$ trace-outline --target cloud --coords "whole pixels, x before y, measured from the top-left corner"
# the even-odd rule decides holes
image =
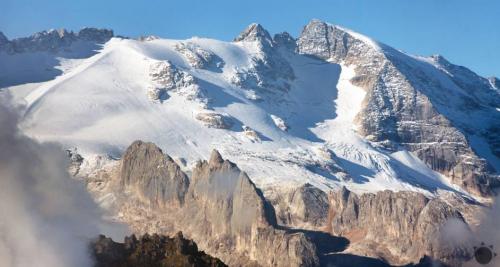
[[[477,247],[481,245],[481,241],[487,246],[493,246],[492,251],[500,255],[500,196],[495,198],[495,200],[491,208],[485,210],[480,219],[480,223],[475,233],[476,239],[475,243],[473,245]],[[491,267],[500,267],[500,256],[497,256],[486,266]],[[479,264],[474,265],[465,265],[468,266],[479,266]]]
[[[100,210],[86,190],[83,184],[71,178],[66,169],[68,161],[62,148],[54,144],[41,144],[23,135],[18,129],[19,113],[5,94],[0,92],[0,266],[19,267],[33,266],[42,267],[75,267],[92,266],[92,261],[88,248],[88,241],[99,234]]]
[[[492,252],[495,253],[500,254],[500,232],[499,228],[500,216],[500,197],[497,197],[491,207],[486,207],[482,209],[482,213],[477,214],[478,225],[471,232],[469,226],[459,220],[453,219],[448,221],[441,229],[441,237],[445,244],[446,245],[454,247],[464,247],[469,249],[472,253],[474,252],[473,248],[482,246],[481,242],[486,246],[493,246]],[[481,265],[473,258],[464,263],[463,262],[463,267],[477,267],[481,266],[494,267],[500,267],[500,257],[496,256],[488,265]]]

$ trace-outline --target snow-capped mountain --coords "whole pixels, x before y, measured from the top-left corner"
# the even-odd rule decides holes
[[[154,141],[168,153],[189,165],[208,154],[213,147],[248,172],[258,185],[267,190],[277,185],[295,185],[307,182],[326,190],[344,185],[356,191],[400,190],[404,189],[434,192],[438,189],[488,194],[495,170],[499,165],[498,153],[499,95],[493,83],[465,68],[453,65],[439,56],[425,58],[408,55],[346,29],[313,20],[304,29],[296,42],[288,33],[277,34],[274,38],[258,24],[252,24],[231,43],[201,38],[178,40],[150,38],[142,41],[113,37],[109,30],[85,29],[76,34],[63,30],[38,33],[30,37],[9,41],[3,37],[0,70],[0,85],[13,94],[15,99],[26,106],[22,129],[28,134],[42,140],[60,142],[69,147],[76,147],[87,160],[100,153],[118,157],[133,140],[140,139]]]
[[[51,30],[25,38],[10,40],[0,33],[0,89],[12,95],[12,100],[22,106],[22,131],[38,140],[58,142],[68,149],[73,161],[73,175],[87,179],[89,189],[104,208],[114,210],[137,231],[184,231],[211,253],[236,265],[248,258],[265,266],[282,259],[282,266],[317,265],[326,259],[312,256],[318,248],[305,236],[283,231],[278,225],[300,229],[319,230],[351,239],[349,253],[380,258],[392,264],[414,262],[425,255],[448,259],[452,257],[424,239],[452,217],[468,222],[469,201],[483,201],[499,183],[500,159],[500,91],[498,78],[483,78],[464,67],[453,65],[441,56],[425,57],[410,55],[348,29],[313,19],[296,39],[285,32],[271,36],[260,24],[252,24],[231,42],[195,37],[185,40],[164,39],[152,36],[134,39],[113,36],[113,31],[87,28],[77,33]],[[256,205],[255,215],[237,231],[228,226],[241,223],[241,216],[230,209]],[[239,176],[244,190],[218,176],[217,170],[227,168],[245,171]],[[150,202],[172,209],[177,221],[152,212]],[[223,189],[207,185],[200,192],[197,177],[213,178]],[[137,207],[122,199],[131,192],[137,193]],[[222,222],[214,213],[226,209],[231,218]],[[284,240],[296,248],[293,253],[276,244]],[[208,217],[213,229],[197,228]],[[232,203],[243,190],[246,203]],[[199,160],[208,158],[214,148],[216,157],[200,165]],[[161,150],[151,144],[131,143],[136,140],[153,141]],[[224,239],[228,247],[210,247]],[[200,207],[210,215],[191,214]],[[263,251],[260,241],[275,250]],[[400,236],[419,240],[404,243]],[[384,220],[374,220],[376,214],[384,214]],[[268,214],[268,203],[272,204],[273,214]],[[153,158],[158,170],[152,164],[145,155]],[[238,164],[223,163],[222,157]],[[267,231],[255,233],[255,227]],[[229,183],[232,190],[223,190]]]

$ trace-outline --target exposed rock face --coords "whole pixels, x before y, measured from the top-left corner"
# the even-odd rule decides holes
[[[221,129],[228,129],[232,127],[233,123],[230,118],[217,113],[211,112],[206,112],[204,113],[200,113],[196,115],[196,119],[204,123],[207,127]]]
[[[276,194],[267,201],[246,174],[233,163],[224,159],[217,151],[213,151],[208,161],[199,161],[193,169],[189,178],[184,174],[173,160],[153,144],[136,141],[129,147],[115,170],[96,174],[95,183],[89,179],[89,188],[98,199],[110,199],[114,202],[106,204],[115,209],[119,219],[128,224],[136,234],[153,233],[172,235],[179,231],[197,242],[200,248],[233,266],[316,266],[329,263],[338,266],[352,266],[350,258],[356,255],[360,267],[372,262],[386,267],[385,262],[397,265],[416,263],[425,256],[456,266],[461,261],[470,257],[469,247],[448,244],[440,236],[443,225],[451,220],[464,221],[460,212],[442,200],[428,198],[418,192],[397,192],[385,191],[372,194],[356,195],[344,188],[329,195],[309,184]]]
[[[361,254],[370,242],[379,255],[374,255],[385,259],[392,264],[405,264],[410,261],[416,263],[425,255],[435,258],[456,266],[462,261],[467,259],[472,255],[469,247],[451,246],[445,241],[440,238],[441,228],[448,220],[453,219],[464,222],[459,212],[444,202],[438,199],[429,199],[421,194],[414,192],[402,192],[382,191],[375,194],[365,194],[358,196],[344,188],[342,190],[330,194],[330,210],[327,228],[333,234],[343,236],[349,239],[354,250],[357,248]],[[364,245],[356,245],[357,241]]]
[[[105,236],[101,236],[91,244],[91,248],[96,260],[95,267],[134,267],[138,266],[159,267],[175,266],[182,267],[217,267],[228,266],[218,259],[206,254],[202,251],[198,251],[198,247],[193,241],[185,239],[180,231],[172,238],[164,236],[146,234],[137,239],[135,235],[129,237],[125,237],[125,243],[117,243]]]
[[[84,41],[98,43],[105,43],[114,36],[112,30],[91,28],[84,28],[77,33],[69,32],[65,29],[44,31],[36,33],[29,37],[18,38],[10,41],[5,38],[0,37],[0,49],[4,50],[10,53],[32,52],[39,51],[49,51],[54,52],[66,47],[68,47],[73,43],[77,41]]]
[[[189,186],[189,181],[187,176],[183,173],[178,165],[168,155],[164,155],[162,151],[152,143],[147,143],[136,141],[127,150],[122,160],[121,169],[120,173],[121,177],[120,181],[124,191],[125,190],[135,191],[137,197],[146,203],[155,206],[161,206],[174,204],[178,206],[184,202],[185,195]]]
[[[234,39],[235,42],[244,41],[257,41],[262,43],[265,45],[271,45],[272,47],[272,39],[270,35],[261,25],[256,23],[252,23],[242,32],[241,32],[239,36]]]
[[[283,33],[276,34],[274,35],[273,40],[277,47],[279,47],[284,48],[290,51],[295,51],[296,47],[297,47],[296,42],[296,40],[287,32],[281,32]]]
[[[78,32],[78,38],[83,40],[92,41],[100,43],[103,43],[107,41],[113,37],[114,35],[113,31],[108,29],[87,28],[84,28]]]
[[[249,89],[276,89],[282,91],[287,91],[290,87],[289,81],[295,79],[294,71],[288,62],[277,49],[277,45],[273,40],[268,32],[258,24],[251,24],[233,41],[238,42],[252,42],[256,43],[260,51],[252,58],[253,64],[249,69],[239,70],[235,70],[235,73],[231,79],[231,82],[244,88]]]
[[[283,119],[275,115],[270,115],[271,118],[276,126],[277,127],[283,131],[287,131],[288,130],[288,126],[287,125]]]
[[[167,97],[167,92],[172,92],[185,97],[189,100],[193,100],[199,102],[202,106],[206,106],[208,102],[207,98],[200,87],[196,78],[189,73],[179,68],[168,61],[156,61],[151,63],[149,74],[153,85],[148,90],[148,95],[150,99],[164,101]]]
[[[76,148],[72,148],[74,149],[68,149],[66,150],[68,158],[69,158],[69,168],[68,168],[71,175],[74,176],[78,175],[79,171],[80,171],[80,167],[82,164],[84,160],[84,158],[79,154],[78,153]]]
[[[346,57],[349,45],[357,41],[345,32],[324,22],[318,20],[314,20],[305,26],[301,35],[297,41],[298,51],[301,53],[313,55],[323,59],[334,59],[338,60]]]
[[[325,225],[327,221],[327,216],[329,208],[329,204],[328,195],[323,191],[309,184],[305,184],[286,193],[279,193],[276,198],[271,201],[275,208],[278,221],[279,224],[297,228],[310,229],[322,229]]]
[[[261,140],[259,134],[254,130],[248,126],[244,125],[243,124],[242,128],[245,135],[246,136],[251,140],[255,142],[260,142]]]
[[[218,56],[212,52],[203,49],[195,44],[190,42],[183,42],[176,45],[176,50],[183,54],[190,65],[195,68],[207,69],[218,70],[223,67],[224,61]]]
[[[452,182],[475,194],[482,195],[491,194],[491,188],[499,179],[487,161],[479,157],[473,150],[468,140],[469,135],[476,134],[488,141],[491,148],[495,148],[499,144],[494,137],[494,129],[488,128],[489,125],[500,125],[500,115],[493,111],[500,98],[498,92],[494,90],[487,80],[462,67],[453,65],[440,57],[436,57],[433,64],[440,66],[443,71],[438,71],[422,62],[384,45],[337,27],[314,19],[306,26],[297,42],[298,49],[300,53],[316,56],[322,59],[355,67],[356,75],[350,82],[366,89],[367,93],[362,111],[356,116],[360,127],[359,132],[369,140],[386,144],[388,149],[392,149],[394,144],[398,144],[413,152],[431,168],[448,176]],[[484,124],[476,122],[476,119],[464,120],[467,116],[473,116],[489,122]]]
[[[266,207],[265,200],[262,194],[244,172],[240,171],[236,165],[229,161],[223,159],[217,151],[213,151],[209,161],[200,161],[195,165],[190,180],[172,160],[153,144],[136,141],[127,150],[120,164],[120,170],[115,173],[110,173],[110,184],[116,184],[112,190],[116,200],[115,206],[123,221],[127,222],[136,233],[151,233],[172,234],[181,230],[190,238],[196,241],[201,248],[231,265],[290,266],[315,266],[319,264],[314,244],[302,233],[293,233],[277,229],[275,225],[276,218]]]

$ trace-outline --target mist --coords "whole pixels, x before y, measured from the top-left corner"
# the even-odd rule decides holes
[[[453,219],[450,220],[442,227],[440,235],[445,245],[458,248],[460,247],[468,249],[473,257],[462,265],[464,267],[477,267],[481,266],[494,267],[500,267],[500,256],[494,257],[491,262],[486,265],[482,265],[477,262],[474,257],[474,247],[487,246],[485,247],[494,246],[491,250],[494,253],[500,254],[500,223],[500,197],[497,196],[491,207],[484,207],[481,214],[477,214],[479,223],[472,231],[466,224],[459,220]]]
[[[23,135],[18,129],[19,115],[19,109],[12,105],[9,97],[0,91],[0,267],[24,267],[28,266],[47,267],[84,267],[92,266],[92,259],[89,252],[88,246],[90,239],[96,237],[99,233],[99,226],[101,215],[99,209],[81,182],[72,179],[66,169],[68,162],[63,149],[55,144],[39,143]]]
[[[476,247],[480,247],[482,242],[486,246],[494,246],[491,250],[495,253],[500,255],[500,196],[497,196],[491,208],[486,209],[484,213],[481,218],[481,221],[474,234],[475,236],[475,241],[472,245]],[[497,256],[486,266],[491,267],[500,267],[500,256]],[[473,260],[472,261],[476,264],[467,264],[464,266],[481,266]]]

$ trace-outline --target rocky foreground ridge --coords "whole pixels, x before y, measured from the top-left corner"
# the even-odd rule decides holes
[[[94,256],[96,262],[95,267],[134,267],[138,266],[151,267],[165,267],[169,266],[186,267],[222,267],[227,266],[220,260],[204,253],[203,251],[199,251],[197,245],[193,241],[185,239],[180,231],[172,238],[164,236],[154,235],[144,235],[138,238],[134,235],[125,238],[124,243],[118,243],[109,238],[102,236],[98,237],[91,245],[91,250]]]
[[[201,249],[221,259],[231,266],[326,266],[331,263],[340,266],[352,266],[349,257],[354,257],[361,267],[370,262],[379,266],[415,264],[425,257],[453,265],[470,257],[470,251],[463,247],[446,245],[446,240],[439,240],[440,229],[448,220],[455,219],[465,223],[459,211],[441,200],[428,198],[417,192],[396,192],[384,191],[373,194],[355,195],[346,189],[328,194],[307,184],[293,192],[292,201],[280,202],[268,201],[245,173],[214,150],[208,161],[199,161],[189,175],[182,171],[178,164],[154,144],[136,141],[126,151],[119,163],[109,170],[102,170],[87,178],[88,187],[97,199],[112,194],[114,209],[120,220],[127,222],[136,234],[153,233],[172,235],[179,231],[195,241]]]
[[[234,163],[223,159],[217,151],[213,151],[209,161],[200,161],[192,171],[191,177],[187,176],[173,160],[152,143],[136,141],[128,148],[115,172],[107,174],[100,173],[91,183],[91,187],[97,183],[108,183],[107,193],[113,193],[116,198],[116,206],[122,220],[129,224],[136,233],[158,233],[171,235],[180,230],[188,237],[196,241],[201,248],[209,253],[218,257],[230,265],[285,266],[317,266],[319,262],[314,245],[303,233],[298,232],[294,233],[280,229],[275,225],[275,219],[266,207],[268,205],[262,194],[245,173],[241,171]]]

